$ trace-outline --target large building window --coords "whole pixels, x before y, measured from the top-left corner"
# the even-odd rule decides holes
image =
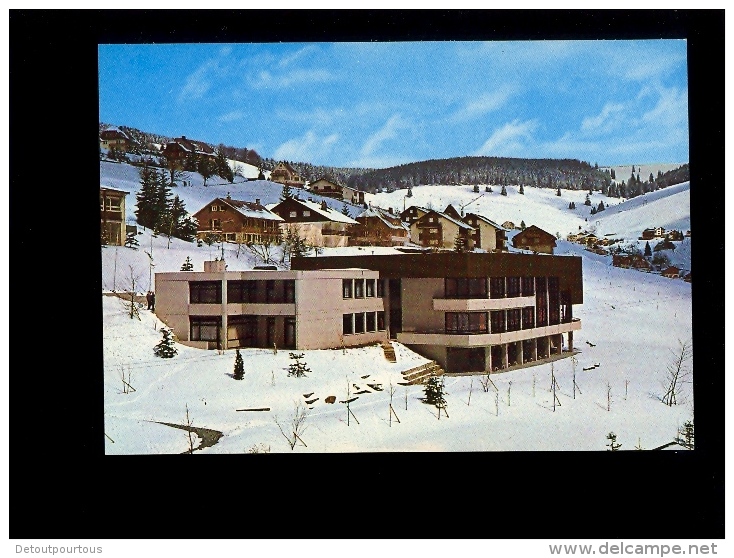
[[[522,329],[531,329],[535,327],[535,309],[533,306],[529,306],[522,309]]]
[[[296,349],[296,321],[295,317],[286,317],[284,321],[284,347],[290,349]]]
[[[349,335],[354,333],[353,320],[353,314],[343,314],[343,335]]]
[[[266,280],[266,302],[271,303],[277,302],[276,280]]]
[[[214,317],[206,316],[204,317],[190,316],[190,341],[220,341],[221,317]]]
[[[227,282],[227,303],[252,303],[256,302],[257,282],[252,280],[248,280],[242,281],[235,280]]]
[[[521,284],[520,277],[507,277],[507,297],[512,298],[519,297],[521,293]]]
[[[549,316],[549,325],[556,325],[560,323],[560,300],[559,281],[558,277],[549,277],[548,282],[548,294]]]
[[[354,298],[364,298],[365,294],[364,285],[364,279],[354,279]]]
[[[367,312],[366,315],[366,331],[371,332],[376,331],[376,312]]]
[[[257,316],[249,315],[234,315],[228,317],[228,343],[235,347],[237,342],[240,347],[253,347],[257,346]]]
[[[491,333],[502,333],[506,331],[506,327],[505,312],[504,310],[491,311]]]
[[[355,323],[354,332],[356,334],[360,334],[365,332],[365,313],[356,313],[354,316],[354,325]]]
[[[286,280],[282,283],[284,283],[284,303],[295,303],[295,280]]]
[[[536,316],[537,326],[539,327],[548,325],[548,314],[547,305],[548,301],[547,282],[545,277],[536,277]]]
[[[384,297],[384,280],[378,278],[377,283],[377,297],[380,298]]]
[[[516,331],[520,330],[521,326],[520,320],[521,316],[521,310],[518,308],[514,309],[507,310],[507,331]]]
[[[490,298],[494,299],[503,298],[505,297],[505,277],[490,277]]]
[[[445,298],[487,298],[487,279],[482,277],[470,278],[445,278]]]
[[[343,298],[352,298],[353,296],[353,280],[351,279],[344,279],[343,282]]]
[[[366,297],[375,297],[375,280],[373,279],[367,279],[365,282],[365,289]]]
[[[386,328],[385,323],[385,312],[383,311],[379,311],[375,314],[377,314],[377,330],[380,331],[385,331]]]
[[[487,333],[487,312],[470,312],[466,313],[450,312],[445,313],[445,332],[449,334],[474,334]]]
[[[221,281],[200,281],[196,282],[190,282],[189,284],[190,304],[213,304],[217,303],[221,304],[222,300],[222,285]]]
[[[535,290],[534,277],[530,276],[522,277],[522,296],[531,296],[535,294]]]

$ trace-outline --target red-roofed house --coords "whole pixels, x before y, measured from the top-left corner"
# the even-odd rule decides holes
[[[193,215],[199,223],[197,234],[200,238],[209,233],[223,235],[225,240],[244,244],[247,243],[280,242],[280,225],[284,220],[261,205],[259,199],[250,202],[228,198],[216,198]]]
[[[349,245],[350,227],[358,224],[358,222],[336,210],[328,207],[325,201],[317,202],[289,198],[269,208],[283,219],[282,229],[290,229],[294,231],[310,245],[324,247],[343,247]]]

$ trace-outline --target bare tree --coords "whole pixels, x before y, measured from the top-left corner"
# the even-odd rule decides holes
[[[306,409],[299,400],[295,404],[294,409],[290,416],[281,424],[278,419],[277,415],[273,418],[281,433],[286,439],[292,451],[299,440],[303,445],[307,447],[301,437],[306,428],[305,422],[307,416]]]
[[[189,448],[188,453],[192,454],[195,448],[195,436],[193,432],[193,420],[190,416],[187,404],[186,405],[186,422],[185,422],[187,438]]]
[[[128,292],[129,300],[126,305],[130,319],[136,317],[140,320],[141,319],[138,311],[138,306],[135,300],[135,296],[139,287],[141,280],[141,272],[136,268],[129,264],[129,271],[124,280],[124,289]]]
[[[692,357],[692,346],[690,340],[684,342],[678,339],[678,349],[670,349],[674,356],[672,362],[667,366],[667,370],[663,382],[663,387],[665,391],[661,401],[668,406],[676,405],[684,384],[689,383],[689,379],[691,372],[688,366],[688,362]]]
[[[487,370],[485,374],[481,376],[479,380],[483,390],[485,393],[489,392],[490,384],[497,392],[497,388],[493,381],[492,381],[490,376],[491,372],[490,370]]]
[[[274,242],[270,239],[262,239],[260,243],[246,243],[245,246],[249,252],[264,264],[275,264],[275,253],[276,249],[279,245]],[[240,244],[238,242],[238,254]]]

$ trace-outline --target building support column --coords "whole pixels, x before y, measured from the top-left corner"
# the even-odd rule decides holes
[[[537,361],[538,359],[537,342],[537,338],[533,338],[532,341],[532,352],[534,361]]]
[[[222,276],[222,303],[221,324],[222,322],[221,331],[221,347],[223,350],[228,348],[228,332],[227,309],[227,287],[226,270]]]
[[[515,346],[518,346],[518,358],[517,360],[519,365],[522,366],[524,363],[524,350],[523,341],[518,341]]]
[[[484,348],[485,352],[485,371],[492,371],[492,346],[488,346]]]
[[[502,345],[503,349],[503,368],[505,369],[509,367],[509,360],[508,347],[509,345],[510,344],[506,343]]]
[[[568,334],[568,350],[571,352],[573,352],[573,331],[569,331]]]

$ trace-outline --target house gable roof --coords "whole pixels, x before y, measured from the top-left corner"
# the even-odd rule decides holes
[[[474,228],[467,224],[441,212],[433,210],[427,213],[423,216],[416,220],[414,224],[420,223],[423,224],[428,217],[435,215],[448,221],[456,225],[461,229],[470,230],[474,230]]]
[[[281,205],[289,203],[296,203],[308,209],[330,221],[351,224],[358,224],[358,222],[340,212],[328,207],[324,210],[319,203],[291,198],[267,207],[274,212],[279,209]]]
[[[465,221],[469,217],[473,217],[480,221],[481,221],[495,228],[495,229],[507,232],[507,229],[485,217],[479,214],[472,213],[468,213],[465,217]]]
[[[284,221],[281,217],[260,204],[253,202],[223,198],[215,198],[194,214],[195,216],[204,211],[210,206],[216,202],[222,203],[230,207],[244,217],[275,221]]]
[[[552,247],[556,245],[556,237],[550,233],[534,225],[531,225],[521,232],[516,234],[513,238],[513,245],[516,246],[524,241],[526,236],[539,236],[551,242]]]

